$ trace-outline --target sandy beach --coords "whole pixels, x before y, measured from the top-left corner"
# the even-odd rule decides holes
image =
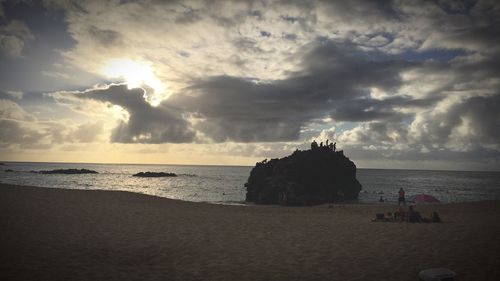
[[[126,192],[106,191],[84,191],[1,185],[0,192],[0,280],[418,280],[418,272],[425,268],[445,267],[457,272],[460,280],[500,280],[500,201],[419,206],[415,208],[425,215],[435,210],[439,212],[445,223],[382,223],[370,222],[376,213],[394,211],[395,205],[359,205],[302,207],[213,205],[178,201]]]

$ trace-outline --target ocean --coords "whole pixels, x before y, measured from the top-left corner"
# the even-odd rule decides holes
[[[219,204],[244,204],[246,190],[244,186],[252,168],[248,166],[155,165],[127,164],[93,164],[71,163],[32,163],[8,162],[0,166],[0,182],[10,184],[57,188],[97,190],[120,190],[194,202],[205,202]],[[381,197],[387,205],[397,203],[397,193],[400,187],[405,189],[408,197],[422,193],[431,194],[444,203],[478,201],[500,199],[500,172],[447,171],[398,170],[380,169],[357,169],[357,177],[363,188],[356,203],[379,203]],[[98,174],[61,175],[30,173],[34,171],[71,168],[96,170]],[[136,173],[145,171],[177,173],[179,177],[161,178],[140,178],[131,176]],[[5,172],[9,169],[15,172]]]

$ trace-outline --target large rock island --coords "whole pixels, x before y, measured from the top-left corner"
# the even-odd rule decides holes
[[[334,146],[318,146],[313,142],[311,150],[304,151],[296,150],[292,155],[279,159],[265,160],[256,164],[252,170],[245,186],[247,186],[246,201],[261,204],[280,204],[294,206],[304,206],[356,199],[361,189],[361,185],[356,178],[356,165],[340,151],[336,151]]]

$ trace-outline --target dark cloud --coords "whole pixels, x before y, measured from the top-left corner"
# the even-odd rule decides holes
[[[375,160],[377,166],[385,160],[399,168],[420,169],[430,170],[431,169],[438,169],[479,170],[496,170],[500,169],[500,152],[495,149],[490,149],[482,147],[478,147],[468,151],[436,150],[425,153],[418,149],[412,148],[401,150],[395,150],[389,147],[369,150],[359,146],[352,146],[348,144],[343,144],[342,149],[347,152],[351,159],[358,159],[356,163]]]
[[[252,11],[250,12],[250,16],[252,16],[258,19],[258,20],[262,20],[263,17],[261,11],[257,10]]]
[[[18,144],[24,147],[29,147],[40,142],[46,135],[39,132],[31,128],[24,126],[27,124],[21,121],[6,119],[0,119],[0,127],[2,128],[0,131],[0,143],[5,144]]]
[[[283,33],[282,35],[284,39],[292,41],[295,41],[297,39],[297,35],[296,35],[292,33]]]
[[[114,45],[115,44],[119,41],[120,37],[120,33],[113,30],[107,29],[100,29],[94,26],[90,26],[88,30],[89,34],[95,41],[101,45],[106,46]]]
[[[497,145],[499,144],[500,136],[499,123],[500,125],[500,94],[484,97],[472,97],[460,105],[459,110],[458,118],[464,119],[465,116],[470,122],[470,127],[474,132],[473,134],[476,139],[482,143]]]
[[[362,21],[369,24],[372,23],[380,24],[386,21],[401,21],[401,15],[393,1],[375,0],[377,1],[363,0],[356,0],[352,1],[324,1],[326,12],[342,20],[347,23],[352,23]]]
[[[286,15],[281,15],[281,19],[288,22],[293,23],[294,23],[300,19],[301,18],[295,17],[294,17]]]
[[[290,140],[298,138],[303,117],[301,112],[304,108],[299,104],[293,105],[288,101],[283,100],[279,95],[286,94],[287,90],[278,85],[268,84],[257,84],[251,81],[233,77],[222,76],[196,81],[190,90],[195,91],[196,95],[173,96],[170,102],[200,115],[207,120],[200,123],[197,128],[214,140],[220,142],[228,140],[245,142]],[[284,102],[292,107],[282,106]]]
[[[181,24],[192,24],[197,22],[201,20],[202,19],[201,15],[190,7],[188,7],[188,10],[179,15],[175,18],[175,22]]]
[[[190,142],[194,140],[195,134],[188,126],[188,122],[182,118],[182,112],[175,108],[164,103],[156,107],[151,106],[143,97],[145,93],[143,89],[138,88],[129,90],[126,85],[111,85],[104,89],[98,89],[75,95],[84,99],[91,99],[118,105],[125,109],[130,115],[128,121],[121,121],[113,131],[111,137],[111,142],[130,143],[162,143],[169,142],[173,143]]]
[[[193,111],[205,119],[198,125],[198,129],[216,141],[224,141],[229,140],[245,142],[264,141],[283,141],[298,140],[301,128],[314,119],[331,115],[345,121],[375,120],[401,115],[391,108],[396,105],[401,107],[418,106],[425,102],[415,101],[408,97],[390,99],[386,101],[372,100],[366,92],[372,86],[392,92],[401,85],[400,72],[411,65],[401,61],[373,61],[362,55],[354,47],[338,45],[332,42],[320,42],[306,48],[302,62],[305,68],[292,74],[286,79],[262,83],[235,77],[221,76],[195,80],[189,90],[196,94],[177,95],[171,98],[170,102],[189,111]]]
[[[259,46],[258,48],[257,42],[255,39],[248,37],[243,37],[233,41],[233,44],[239,52],[258,53],[264,52],[263,51]]]
[[[190,53],[186,51],[178,51],[177,54],[183,57],[188,58],[190,57]]]
[[[432,106],[439,98],[416,99],[406,96],[399,96],[378,100],[380,99],[361,98],[333,105],[333,109],[331,116],[334,120],[341,121],[346,121],[357,122],[378,120],[385,119],[390,119],[399,120],[404,117],[412,117],[405,114],[400,113],[395,109],[400,108],[423,108]]]
[[[271,35],[271,33],[266,31],[260,31],[261,36],[266,37],[270,37]]]
[[[479,147],[487,145],[494,145],[498,149],[500,137],[500,132],[498,129],[500,122],[500,94],[489,96],[477,96],[464,99],[446,106],[442,105],[436,110],[427,114],[423,113],[420,120],[415,123],[419,134],[418,140],[420,144],[431,146],[434,144],[438,144],[440,148],[450,142],[465,147]]]
[[[498,109],[500,105],[500,94],[488,96],[478,96],[453,100],[446,100],[441,102],[432,110],[419,112],[410,126],[404,122],[368,122],[352,130],[341,133],[337,138],[352,156],[358,159],[388,159],[402,161],[451,161],[476,162],[491,165],[487,169],[499,169],[500,145],[499,147],[500,134],[497,128],[500,123],[500,113]]]

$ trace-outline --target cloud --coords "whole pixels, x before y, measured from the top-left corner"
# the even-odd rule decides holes
[[[377,121],[367,122],[348,130],[338,133],[333,137],[344,147],[355,154],[352,156],[361,159],[382,158],[411,161],[419,160],[462,161],[466,160],[488,162],[498,166],[495,159],[500,156],[499,134],[497,128],[500,123],[500,114],[497,109],[500,103],[500,94],[488,96],[478,96],[465,98],[452,96],[441,101],[432,109],[420,111],[409,125],[404,122],[381,122]]]
[[[26,41],[35,39],[30,30],[26,24],[18,20],[14,20],[4,25],[0,25],[0,50],[8,56],[15,57],[21,57],[24,46]]]
[[[332,42],[318,42],[304,48],[302,61],[303,69],[293,73],[286,79],[263,82],[235,77],[219,76],[191,81],[192,85],[186,89],[186,94],[178,94],[171,98],[168,102],[196,115],[200,120],[195,127],[212,139],[219,142],[226,141],[250,142],[293,141],[299,139],[301,129],[315,119],[331,116],[335,119],[343,121],[354,121],[384,119],[401,115],[393,109],[394,106],[405,107],[425,105],[426,101],[413,100],[409,97],[398,97],[382,100],[371,99],[368,94],[370,88],[375,87],[393,92],[401,86],[400,72],[412,66],[402,61],[374,61],[360,55],[355,47],[336,44]]]
[[[8,100],[0,99],[0,125],[2,129],[0,133],[0,144],[3,146],[18,145],[24,148],[34,148],[36,147],[45,148],[49,147],[47,141],[48,134],[40,125],[37,121],[36,117],[26,112],[15,102]]]
[[[101,29],[94,26],[90,26],[88,30],[89,35],[94,38],[95,42],[99,44],[105,46],[109,46],[113,44],[118,44],[119,40],[121,36],[120,33],[109,29]]]
[[[49,146],[42,145],[41,140],[46,136],[44,133],[40,133],[37,129],[28,126],[24,123],[16,120],[0,119],[0,125],[2,129],[0,133],[0,143],[2,146],[16,144],[14,145],[19,145],[24,148],[28,148],[41,147],[47,148]]]
[[[35,117],[28,113],[23,109],[16,103],[13,101],[5,99],[0,99],[0,118],[3,119],[7,119],[25,121],[34,121]]]
[[[70,143],[89,143],[98,140],[99,135],[103,132],[103,127],[101,122],[85,123],[77,125],[72,122],[64,121],[42,120],[27,112],[16,103],[10,100],[0,99],[0,125],[2,129],[0,133],[0,144],[3,146],[19,146],[20,148],[41,149],[47,149],[51,147],[55,144]]]
[[[450,97],[440,103],[432,110],[422,112],[416,115],[415,119],[410,126],[410,135],[413,139],[413,142],[429,149],[441,149],[445,148],[452,151],[468,151],[480,148],[500,150],[500,145],[498,141],[500,138],[500,134],[497,128],[500,123],[500,113],[498,110],[500,103],[500,94],[488,96],[477,96],[465,98]]]
[[[222,154],[230,151],[236,155],[278,155],[295,145],[303,147],[312,138],[332,138],[360,159],[405,160],[473,158],[473,151],[485,159],[497,153],[500,136],[492,129],[500,123],[494,109],[498,102],[500,62],[499,26],[500,6],[496,1],[353,1],[154,1],[139,3],[131,1],[89,2],[47,1],[64,8],[68,31],[76,45],[61,52],[69,65],[104,78],[102,69],[113,59],[150,63],[152,73],[165,85],[166,93],[157,107],[151,106],[143,96],[154,94],[151,89],[129,89],[124,85],[113,85],[62,94],[57,101],[101,122],[74,122],[67,127],[35,121],[41,134],[47,133],[47,143],[90,141],[85,132],[101,132],[111,128],[110,142],[155,144],[176,143],[176,147],[186,147],[183,143],[200,142]],[[8,37],[3,45],[17,55],[22,54],[23,44],[30,36],[18,26],[16,32],[1,31]],[[64,80],[65,71],[46,69],[41,75]],[[106,84],[119,81],[100,80]]]
[[[20,91],[7,91],[7,94],[14,98],[19,100],[23,98],[24,93]]]
[[[102,122],[96,122],[94,123],[85,123],[78,126],[71,135],[77,143],[91,143],[97,140],[99,135],[103,132],[104,127]]]
[[[195,139],[195,132],[189,128],[189,124],[186,120],[182,118],[182,112],[178,109],[167,104],[163,103],[156,107],[151,106],[145,99],[145,90],[140,88],[128,89],[127,85],[110,85],[104,88],[88,90],[82,93],[74,94],[74,97],[105,102],[122,107],[129,115],[127,120],[120,120],[118,124],[112,131],[111,138],[111,142],[130,143],[160,143],[169,142],[173,143],[190,142]]]
[[[493,1],[478,1],[473,5],[466,6],[461,3],[457,3],[457,5],[446,5],[446,2],[440,3],[445,5],[440,6],[442,12],[439,17],[435,17],[433,21],[439,28],[433,30],[421,45],[421,49],[443,48],[450,49],[465,49],[471,51],[485,52],[500,51],[499,45],[500,41],[496,35],[500,32],[500,23],[496,20],[500,13],[500,3]]]

